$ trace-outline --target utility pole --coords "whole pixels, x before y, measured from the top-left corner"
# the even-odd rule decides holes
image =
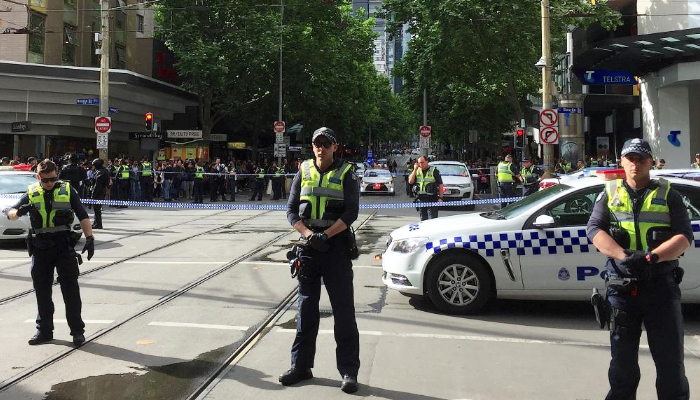
[[[428,122],[427,121],[427,87],[424,87],[423,96],[423,126],[427,126]],[[425,147],[421,147],[420,150],[420,154],[425,157],[429,156],[428,155],[429,149]],[[419,141],[421,140],[419,136]]]
[[[100,116],[109,117],[109,78],[110,56],[110,41],[109,6],[109,0],[102,0],[101,3],[101,63],[100,86],[100,97],[99,110]],[[99,149],[99,158],[106,161],[108,157],[108,149]]]
[[[283,92],[282,94],[283,86],[283,25],[283,21],[284,9],[283,0],[280,0],[280,33],[279,66],[279,86],[278,109],[278,121],[283,121]],[[278,155],[278,163],[277,161],[278,168],[281,167],[282,161],[282,157]]]
[[[541,0],[542,30],[542,56],[546,64],[542,69],[542,110],[551,108],[552,104],[551,85],[552,80],[551,75],[551,68],[550,31],[550,15],[549,10],[550,4],[549,0]],[[554,145],[547,144],[543,144],[543,163],[545,166],[545,170],[551,173],[554,169]]]

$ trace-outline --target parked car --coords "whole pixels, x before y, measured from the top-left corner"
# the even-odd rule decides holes
[[[19,201],[19,195],[24,194],[30,185],[37,183],[36,174],[31,172],[19,171],[4,167],[0,167],[0,195],[17,195],[10,197],[0,196],[0,209],[11,207]],[[21,217],[17,220],[9,220],[4,215],[0,215],[0,240],[12,240],[25,239],[31,227],[29,217],[26,215]],[[82,229],[78,220],[74,217],[74,221],[71,227],[74,232],[82,234]]]
[[[395,195],[395,185],[393,176],[387,169],[369,169],[365,171],[360,184],[360,195],[372,193]]]
[[[434,166],[439,171],[443,181],[443,196],[445,201],[472,200],[474,193],[473,178],[469,171],[467,166],[463,163],[455,161],[435,161],[430,163],[430,166]],[[472,210],[476,207],[474,205],[470,205],[465,208]]]
[[[604,270],[606,259],[589,241],[586,235],[586,225],[591,214],[595,198],[604,190],[604,181],[596,178],[569,180],[533,194],[498,211],[475,213],[432,219],[404,226],[391,232],[382,260],[384,285],[403,293],[427,297],[438,308],[446,313],[465,314],[479,312],[491,298],[558,300],[589,300],[592,288],[604,289],[604,280],[599,276]],[[682,195],[692,225],[695,239],[680,260],[686,273],[681,286],[683,302],[700,304],[700,181],[669,177],[670,184]]]

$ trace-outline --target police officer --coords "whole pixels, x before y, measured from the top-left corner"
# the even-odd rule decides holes
[[[625,171],[626,178],[608,182],[604,192],[599,195],[587,228],[588,237],[599,251],[607,256],[607,296],[610,306],[610,334],[612,358],[608,374],[611,387],[606,400],[635,398],[640,376],[638,353],[642,322],[646,329],[649,347],[655,363],[657,373],[656,386],[659,399],[689,399],[689,388],[684,367],[684,333],[679,284],[682,277],[682,270],[678,266],[678,258],[689,246],[693,239],[693,231],[681,196],[665,179],[651,180],[649,172],[653,164],[651,147],[647,141],[639,139],[625,141],[621,154],[621,164]]]
[[[527,196],[537,192],[539,189],[539,183],[543,177],[544,173],[539,167],[533,164],[529,158],[525,157],[524,156],[523,160],[523,167],[520,174],[523,182],[522,195]]]
[[[319,322],[319,304],[322,278],[330,299],[335,323],[334,328],[336,347],[337,369],[342,377],[341,390],[347,393],[354,393],[358,390],[357,376],[360,365],[359,352],[359,334],[355,317],[352,265],[349,242],[351,236],[350,227],[357,217],[359,209],[359,186],[351,165],[340,159],[333,159],[338,147],[334,132],[327,128],[320,128],[314,132],[312,139],[315,158],[303,162],[293,181],[287,207],[287,217],[290,223],[310,244],[298,256],[305,268],[313,272],[299,278],[299,314],[297,318],[297,332],[291,354],[291,369],[279,376],[279,381],[286,386],[312,378]]]
[[[141,187],[141,191],[143,200],[149,202],[153,202],[153,176],[154,172],[152,163],[150,161],[147,157],[144,157],[141,166],[141,173],[139,178],[139,182]]]
[[[556,171],[559,173],[565,174],[569,174],[573,172],[573,168],[566,158],[563,158],[560,163],[559,162],[556,166]]]
[[[512,154],[507,154],[504,161],[500,162],[497,167],[497,176],[499,191],[499,198],[507,198],[516,197],[515,190],[515,184],[518,174],[517,168],[513,163]],[[508,202],[500,203],[502,208],[508,205]]]
[[[80,194],[80,188],[82,183],[87,177],[87,173],[78,163],[79,160],[77,154],[71,154],[66,157],[66,161],[70,161],[68,164],[64,165],[59,174],[59,179],[70,182],[72,187]]]
[[[108,170],[103,167],[103,159],[95,158],[92,163],[94,173],[91,184],[91,198],[95,200],[103,200],[106,198],[107,192],[110,182],[110,174]],[[93,204],[94,214],[94,221],[92,225],[92,229],[103,229],[102,222],[102,204]]]
[[[282,177],[284,172],[282,168],[278,167],[276,163],[273,163],[270,169],[270,173],[273,174],[272,181],[272,185],[273,195],[272,200],[280,200],[282,196]]]
[[[253,192],[252,197],[248,200],[253,201],[257,198],[258,201],[262,201],[262,198],[265,185],[265,169],[261,166],[254,169],[257,175],[255,177],[253,181]]]
[[[595,157],[591,157],[589,165],[591,166],[589,167],[599,167],[599,162]]]
[[[194,181],[193,189],[194,195],[194,203],[199,203],[199,204],[203,203],[203,196],[204,174],[204,168],[202,165],[202,161],[200,160],[195,168]]]
[[[408,183],[412,185],[416,184],[418,188],[418,202],[443,202],[443,183],[439,171],[434,167],[430,166],[426,156],[420,156],[415,164],[411,173],[408,179]],[[428,219],[438,218],[438,207],[419,207],[420,213],[421,221]]]
[[[653,168],[655,170],[660,170],[664,168],[665,166],[665,159],[659,159],[656,163]]]
[[[37,178],[39,182],[29,186],[29,191],[11,208],[3,211],[9,219],[14,220],[29,213],[34,238],[28,239],[28,248],[32,259],[31,274],[38,305],[38,314],[36,320],[37,333],[28,341],[30,345],[42,344],[53,339],[53,320],[54,306],[52,300],[52,288],[55,268],[57,271],[66,310],[66,317],[74,343],[77,347],[84,342],[84,324],[81,317],[81,302],[78,282],[79,266],[70,225],[76,215],[87,238],[82,252],[88,251],[88,261],[92,258],[94,251],[94,239],[88,215],[81,203],[76,191],[70,183],[58,180],[56,164],[47,159],[37,165]]]
[[[119,166],[117,167],[116,172],[117,183],[118,199],[125,202],[129,200],[130,180],[130,175],[131,173],[128,159],[122,159]],[[126,208],[126,205],[116,206],[119,208]]]
[[[695,162],[691,164],[691,168],[698,169],[700,169],[700,153],[696,153],[695,156]]]

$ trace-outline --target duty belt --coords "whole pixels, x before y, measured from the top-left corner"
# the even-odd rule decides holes
[[[314,220],[305,220],[304,222],[311,228],[323,228],[323,229],[327,228],[331,226],[335,223],[335,220],[322,220],[316,219]]]
[[[33,232],[38,235],[40,234],[53,233],[61,232],[66,231],[70,231],[70,227],[66,225],[62,225],[60,226],[41,228],[33,228]]]

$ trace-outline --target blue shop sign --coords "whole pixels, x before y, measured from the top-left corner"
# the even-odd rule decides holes
[[[586,84],[597,85],[636,85],[638,82],[636,77],[630,73],[625,71],[601,70],[584,70],[582,71],[578,71],[578,75],[582,82]]]

